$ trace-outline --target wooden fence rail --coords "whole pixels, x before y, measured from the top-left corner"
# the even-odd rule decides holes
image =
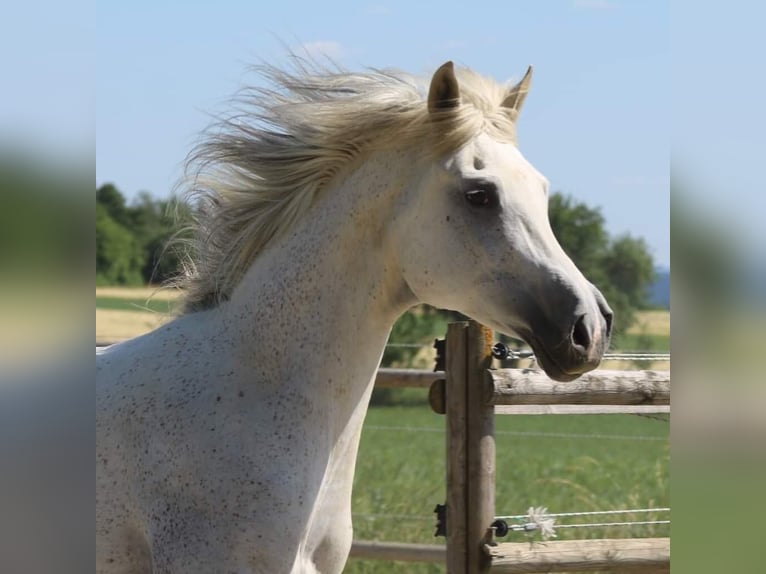
[[[488,401],[496,405],[508,405],[531,404],[537,405],[560,404],[623,405],[668,405],[670,401],[670,376],[668,371],[623,371],[601,370],[585,374],[575,381],[562,383],[552,381],[542,371],[523,369],[486,370]]]
[[[352,546],[350,556],[352,558],[392,561],[423,562],[431,562],[444,563],[446,559],[446,547],[442,545],[415,544],[392,542],[366,541],[355,540]]]
[[[444,371],[431,372],[426,370],[412,369],[399,369],[383,368],[378,370],[376,377],[375,386],[378,388],[429,388],[435,380],[444,379],[445,375]]]
[[[670,546],[668,538],[636,538],[634,539],[614,539],[549,541],[543,544],[517,543],[503,543],[487,548],[492,561],[492,573],[515,574],[549,572],[590,572],[594,571],[660,573],[670,572]]]

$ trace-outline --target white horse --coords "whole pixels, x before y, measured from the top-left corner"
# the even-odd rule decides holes
[[[506,87],[447,62],[435,72],[427,92],[412,78],[392,71],[351,74],[301,67],[288,73],[268,66],[260,69],[273,87],[257,90],[250,111],[224,123],[198,150],[197,192],[202,204],[194,265],[188,270],[185,313],[151,333],[99,351],[97,358],[97,573],[339,573],[344,567],[352,540],[351,489],[360,434],[379,361],[393,323],[408,308],[419,302],[460,311],[500,331],[525,339],[550,377],[566,382],[597,366],[610,338],[612,314],[602,295],[582,275],[555,240],[547,215],[548,181],[519,153],[514,125],[530,86],[531,71],[514,87]]]

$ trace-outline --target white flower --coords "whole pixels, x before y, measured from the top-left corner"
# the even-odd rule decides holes
[[[557,537],[555,530],[555,518],[549,517],[547,514],[547,507],[530,507],[528,510],[527,520],[529,524],[534,524],[539,531],[543,540],[546,540]]]

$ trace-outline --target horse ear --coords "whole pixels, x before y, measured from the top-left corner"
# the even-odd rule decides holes
[[[506,97],[503,101],[502,106],[519,112],[530,89],[533,71],[533,66],[530,65],[527,71],[521,81],[511,89]]]
[[[428,97],[428,110],[431,113],[457,107],[460,101],[460,96],[458,83],[454,71],[454,66],[452,61],[448,61],[438,68],[431,80]]]

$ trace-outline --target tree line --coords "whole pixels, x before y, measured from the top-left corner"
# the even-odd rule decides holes
[[[112,184],[104,184],[96,190],[96,285],[125,286],[138,286],[148,284],[160,284],[177,275],[180,269],[181,261],[177,252],[167,248],[170,240],[177,233],[184,233],[183,228],[190,222],[191,210],[187,204],[173,199],[163,200],[154,198],[147,192],[141,192],[132,203],[128,204],[122,193]]]
[[[96,190],[96,276],[98,285],[139,285],[163,282],[179,274],[181,262],[178,252],[166,248],[169,240],[177,233],[183,234],[191,218],[192,208],[183,202],[153,198],[148,192],[142,192],[129,204],[114,184],[104,184]],[[565,250],[585,275],[600,288],[615,311],[617,333],[622,332],[632,324],[635,311],[648,307],[649,288],[655,279],[653,258],[644,240],[627,235],[611,237],[605,227],[605,219],[600,211],[559,192],[550,197],[549,212],[553,231]],[[402,318],[395,328],[391,340],[404,342],[421,341],[431,336],[435,329],[440,329],[453,315],[423,306],[416,312]],[[414,351],[403,348],[387,351],[389,362],[405,361]]]

